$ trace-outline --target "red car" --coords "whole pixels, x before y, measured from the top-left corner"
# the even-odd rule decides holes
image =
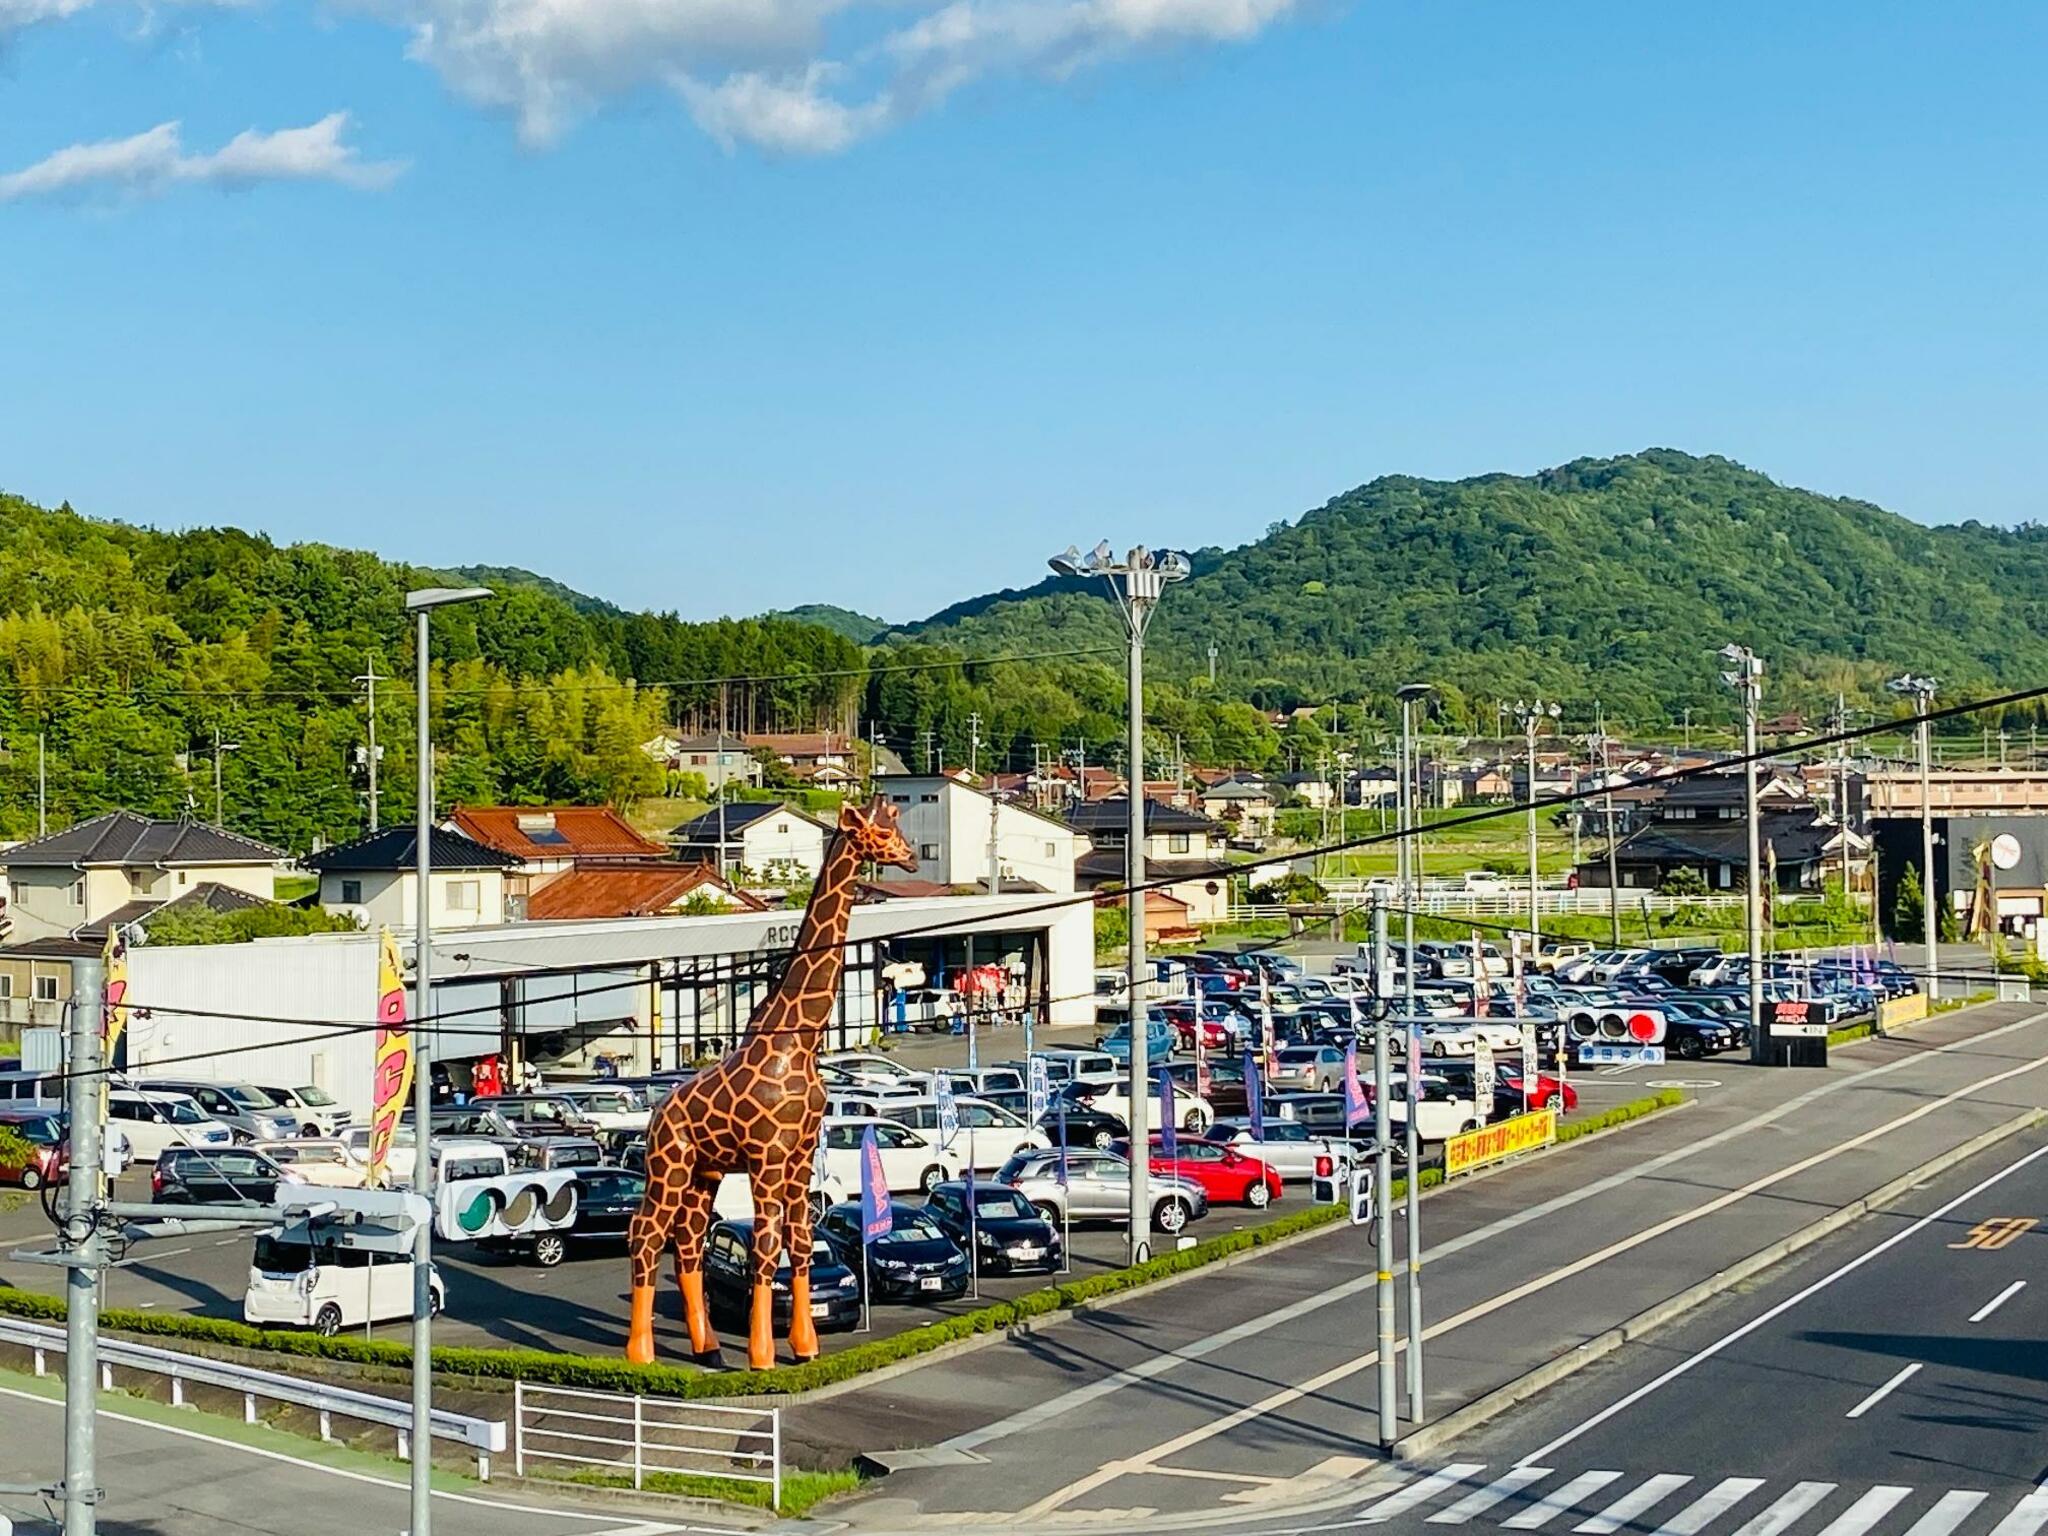
[[[0,1130],[11,1134],[27,1147],[25,1155],[0,1155],[0,1181],[13,1182],[29,1190],[64,1181],[68,1171],[68,1143],[63,1122],[54,1111],[0,1110]]]
[[[1215,1051],[1227,1050],[1235,1043],[1232,1034],[1223,1024],[1213,1019],[1205,1019],[1200,1022],[1201,1042],[1204,1049]],[[1180,1049],[1190,1052],[1195,1050],[1197,1023],[1189,1016],[1184,1014],[1177,1017],[1169,1016],[1169,1020],[1176,1032]]]
[[[1181,1179],[1200,1186],[1213,1204],[1227,1203],[1263,1207],[1282,1194],[1283,1184],[1280,1175],[1259,1159],[1244,1155],[1234,1144],[1179,1134],[1174,1155],[1168,1157],[1156,1136],[1151,1139],[1150,1171]],[[1113,1149],[1128,1159],[1131,1144],[1120,1140]]]
[[[1576,1111],[1579,1102],[1577,1088],[1549,1073],[1538,1071],[1531,1086],[1529,1102],[1531,1108],[1559,1108],[1566,1113]],[[1497,1078],[1496,1098],[1512,1098],[1518,1111],[1523,1101],[1523,1079],[1520,1071],[1510,1068]]]

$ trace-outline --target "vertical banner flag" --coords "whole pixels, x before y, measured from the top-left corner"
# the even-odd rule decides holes
[[[958,1133],[960,1124],[953,1086],[949,1075],[943,1070],[934,1073],[934,1092],[941,1149],[949,1148]]]
[[[380,934],[377,1024],[374,1046],[373,1104],[370,1139],[368,1181],[372,1187],[381,1186],[398,1125],[408,1100],[414,1074],[413,1036],[407,1022],[406,992],[396,941],[387,927]]]
[[[1055,1105],[1057,1120],[1057,1180],[1063,1191],[1067,1189],[1069,1180],[1067,1110],[1067,1100],[1063,1092],[1058,1098]]]
[[[1421,1074],[1423,1038],[1424,1033],[1422,1024],[1419,1020],[1411,1023],[1409,1029],[1407,1060],[1407,1074],[1410,1084],[1411,1097]]]
[[[1538,1091],[1536,1077],[1540,1067],[1540,1055],[1535,1021],[1525,1018],[1520,1025],[1520,1043],[1524,1112],[1533,1107],[1534,1097]]]
[[[1483,1031],[1475,1031],[1474,1046],[1474,1084],[1475,1114],[1482,1125],[1491,1118],[1496,1077],[1494,1055],[1492,1044]]]
[[[1036,1127],[1043,1119],[1050,1104],[1050,1085],[1047,1064],[1043,1057],[1028,1056],[1030,1122]]]
[[[1243,1054],[1243,1072],[1245,1083],[1246,1108],[1253,1140],[1264,1141],[1263,1086],[1255,1053],[1248,1049]]]
[[[1352,1126],[1369,1115],[1371,1110],[1358,1075],[1356,1044],[1346,1046],[1343,1085],[1345,1128],[1347,1135]]]
[[[860,1145],[860,1196],[863,1246],[889,1234],[893,1228],[893,1214],[889,1197],[889,1188],[873,1126],[864,1129]]]
[[[1170,1073],[1162,1068],[1157,1073],[1160,1114],[1159,1134],[1161,1149],[1164,1155],[1171,1158],[1177,1156],[1173,1082]],[[1144,1155],[1146,1150],[1133,1147],[1133,1157]]]
[[[103,957],[103,1004],[101,1024],[101,1063],[106,1070],[100,1076],[98,1088],[100,1121],[104,1127],[108,1119],[109,1085],[116,1062],[116,1049],[124,1032],[128,1011],[126,1000],[128,985],[127,949],[117,930],[110,925]],[[106,1192],[102,1175],[101,1193]]]

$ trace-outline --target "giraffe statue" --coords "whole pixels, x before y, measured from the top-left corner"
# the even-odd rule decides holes
[[[632,1285],[627,1359],[642,1364],[653,1360],[654,1289],[663,1249],[672,1248],[693,1355],[714,1358],[718,1347],[706,1305],[701,1263],[717,1187],[727,1173],[748,1174],[754,1208],[749,1365],[758,1370],[774,1365],[773,1282],[787,1236],[792,1272],[791,1350],[802,1361],[820,1352],[809,1300],[813,1232],[809,1192],[826,1097],[817,1067],[819,1041],[835,1010],[844,961],[843,949],[860,869],[869,862],[916,870],[916,855],[899,830],[895,808],[878,796],[868,807],[844,806],[798,931],[791,961],[779,984],[756,1010],[736,1050],[667,1098],[649,1126],[646,1160],[647,1190],[628,1232]]]

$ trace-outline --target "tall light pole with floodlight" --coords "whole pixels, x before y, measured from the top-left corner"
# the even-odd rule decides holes
[[[1407,1306],[1408,1341],[1406,1368],[1410,1423],[1420,1423],[1423,1416],[1422,1343],[1418,1177],[1419,1168],[1418,1119],[1420,1049],[1416,1018],[1415,910],[1419,893],[1414,852],[1410,844],[1419,834],[1419,778],[1413,744],[1413,710],[1435,690],[1430,683],[1410,683],[1395,690],[1401,704],[1404,775],[1415,772],[1414,786],[1403,785],[1409,812],[1399,845],[1408,851],[1404,897],[1404,947],[1403,963],[1407,1041],[1405,1081],[1406,1132]]]
[[[1537,803],[1537,738],[1540,727],[1545,717],[1554,723],[1561,717],[1561,706],[1555,702],[1546,703],[1539,698],[1532,703],[1517,701],[1513,708],[1524,729],[1526,738],[1528,784],[1527,840],[1528,846],[1529,920],[1532,946],[1540,941],[1540,888]]]
[[[415,619],[417,795],[415,818],[416,858],[415,966],[413,1009],[415,1156],[412,1184],[415,1193],[431,1202],[432,1174],[430,1145],[431,1071],[434,1035],[432,1013],[430,842],[433,819],[433,772],[429,701],[430,671],[430,615],[434,609],[485,599],[493,595],[487,587],[417,589],[406,593],[405,609]],[[430,1482],[432,1458],[431,1419],[431,1222],[415,1228],[412,1324],[412,1421],[410,1447],[410,1536],[430,1536]]]
[[[1939,997],[1937,954],[1938,926],[1931,799],[1931,723],[1929,718],[1937,683],[1931,678],[1906,674],[1887,683],[1889,691],[1913,698],[1917,719],[1916,731],[1920,774],[1923,906],[1926,984],[1925,990],[1930,1003]]]
[[[1148,1258],[1151,1216],[1148,1180],[1149,1065],[1146,1035],[1149,1021],[1145,997],[1145,912],[1143,646],[1150,620],[1167,584],[1185,579],[1192,572],[1186,557],[1174,551],[1153,552],[1140,545],[1117,563],[1106,540],[1085,556],[1074,545],[1048,562],[1053,570],[1063,576],[1100,576],[1106,581],[1125,621],[1128,641],[1129,734],[1127,755],[1128,807],[1126,878],[1129,938],[1127,949],[1130,1047],[1127,1096],[1130,1145],[1129,1254],[1133,1264]]]
[[[1722,682],[1740,694],[1744,713],[1745,814],[1747,829],[1748,1010],[1750,1022],[1752,1063],[1762,1064],[1769,1060],[1769,1044],[1763,1022],[1762,985],[1766,960],[1763,949],[1761,832],[1759,819],[1757,762],[1758,730],[1763,662],[1748,648],[1730,643],[1717,653],[1731,667],[1721,673]]]

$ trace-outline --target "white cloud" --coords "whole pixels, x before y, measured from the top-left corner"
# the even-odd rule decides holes
[[[837,153],[889,122],[892,101],[885,95],[861,105],[848,105],[824,93],[823,86],[839,72],[833,65],[815,64],[795,78],[774,79],[756,72],[734,74],[717,86],[707,86],[683,76],[674,82],[698,124],[729,149],[739,141],[772,152],[795,154]]]
[[[0,176],[0,201],[100,189],[129,193],[154,193],[179,184],[210,184],[234,188],[281,180],[323,180],[366,190],[386,186],[404,170],[402,162],[366,162],[340,138],[349,121],[347,112],[336,112],[306,127],[269,132],[245,131],[213,153],[186,154],[178,122],[167,122],[128,138],[69,146],[22,170]]]
[[[4,36],[7,32],[44,21],[62,19],[88,7],[93,0],[0,0],[0,36]]]

